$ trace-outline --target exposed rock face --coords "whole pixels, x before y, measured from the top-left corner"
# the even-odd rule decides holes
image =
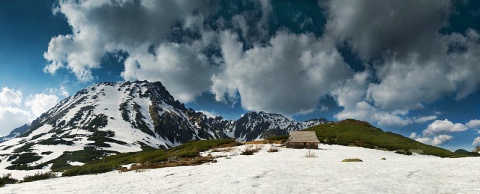
[[[475,152],[480,154],[480,146],[478,146],[471,152]]]

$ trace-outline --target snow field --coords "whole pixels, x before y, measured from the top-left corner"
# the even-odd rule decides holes
[[[420,155],[408,156],[383,151],[354,147],[349,147],[334,145],[320,145],[320,149],[314,151],[316,157],[312,158],[305,157],[308,150],[280,148],[278,152],[268,153],[269,145],[265,145],[261,151],[250,156],[238,155],[246,146],[236,147],[225,152],[207,152],[203,155],[226,156],[230,157],[219,157],[216,163],[210,163],[198,166],[187,166],[147,170],[143,172],[111,172],[103,174],[72,177],[65,177],[28,183],[8,185],[1,189],[1,193],[480,193],[480,178],[477,173],[480,168],[480,158],[458,158],[454,159]],[[364,162],[354,163],[345,163],[340,161],[347,158],[360,158]]]

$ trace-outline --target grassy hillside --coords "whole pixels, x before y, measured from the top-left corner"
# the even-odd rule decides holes
[[[404,154],[409,154],[416,153],[428,155],[433,155],[443,157],[455,157],[457,155],[448,150],[429,145],[424,144],[398,134],[383,131],[380,129],[373,126],[366,122],[350,119],[334,123],[329,123],[316,126],[306,129],[309,131],[315,131],[318,138],[322,143],[329,144],[336,144],[348,146],[355,146],[393,151]]]
[[[211,158],[207,158],[199,157],[201,152],[214,148],[228,146],[235,146],[236,144],[235,140],[225,139],[220,139],[218,140],[206,140],[190,142],[181,145],[167,150],[159,149],[136,152],[126,153],[105,157],[99,160],[95,160],[88,162],[82,166],[71,167],[63,172],[62,176],[74,176],[78,175],[102,173],[117,169],[121,170],[121,165],[131,164],[133,163],[137,164],[136,169],[153,168],[157,168],[171,166],[200,164],[211,160]]]

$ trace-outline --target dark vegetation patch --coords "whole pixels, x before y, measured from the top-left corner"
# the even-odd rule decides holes
[[[42,157],[43,156],[39,156],[35,153],[23,153],[18,156],[18,158],[14,159],[16,160],[10,163],[13,164],[25,164],[37,161],[41,159]]]
[[[18,182],[18,180],[14,178],[12,178],[10,173],[6,174],[4,174],[0,179],[0,187],[2,187],[7,184],[14,184]]]
[[[58,144],[67,145],[72,145],[75,143],[71,141],[67,141],[63,139],[59,138],[48,138],[50,139],[43,140],[38,142],[38,144],[43,145],[60,145]]]
[[[11,148],[15,145],[9,145],[11,146],[7,146],[2,149],[2,150],[6,150]]]
[[[27,143],[22,146],[18,148],[14,149],[13,153],[27,152],[31,152],[33,150],[32,148],[34,145],[34,143]]]
[[[48,151],[44,152],[41,152],[42,155],[49,155],[53,153],[52,151]]]
[[[57,176],[56,174],[52,172],[48,172],[42,173],[38,172],[33,175],[28,175],[24,177],[23,182],[31,182],[40,180],[44,180],[54,178],[58,177]]]
[[[116,140],[108,137],[100,136],[92,136],[87,139],[90,141],[94,141],[94,143],[90,143],[86,145],[100,147],[112,147],[108,144],[104,142],[107,142],[116,143],[122,145],[126,145],[127,143],[122,141]]]
[[[146,144],[142,142],[138,142],[136,143],[140,144],[142,151],[150,151],[157,150],[157,149]],[[166,149],[165,147],[164,149]]]
[[[90,121],[86,127],[83,128],[86,129],[91,132],[97,132],[99,128],[103,128],[103,127],[107,126],[108,122],[108,118],[107,116],[103,114],[100,114],[95,117],[95,118]]]
[[[48,165],[48,164],[52,164],[51,168],[53,172],[54,171],[61,171],[70,167],[73,167],[67,162],[72,161],[76,161],[85,163],[94,161],[98,160],[107,155],[117,153],[117,152],[102,150],[78,150],[80,151],[66,152],[65,152],[59,157],[50,161],[43,163],[43,164],[38,166],[38,167],[42,167]]]
[[[42,136],[46,134],[47,133],[42,133],[37,135],[36,135],[31,138],[31,140],[33,140],[37,139]]]
[[[16,164],[9,166],[4,169],[11,170],[31,170],[35,169],[35,168],[26,164]]]
[[[84,118],[87,117],[92,114],[93,111],[95,107],[93,106],[84,106],[80,108],[80,109],[69,122],[68,120],[68,126],[72,126],[73,128],[77,128],[77,122],[81,120],[81,118]],[[85,114],[85,117],[84,116]]]
[[[6,167],[6,169],[11,170],[31,170],[36,168],[32,166],[29,166],[28,163],[34,162],[39,160],[43,157],[41,156],[40,156],[35,153],[25,153],[21,154],[14,154],[10,156],[9,157],[7,161],[12,161],[11,164],[13,165]]]

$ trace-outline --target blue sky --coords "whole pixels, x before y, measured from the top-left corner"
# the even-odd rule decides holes
[[[298,120],[323,117],[335,121],[351,118],[367,121],[378,127],[427,143],[451,149],[462,148],[470,150],[480,144],[480,30],[480,2],[439,0],[413,1],[380,1],[356,0],[334,1],[280,1],[258,0],[234,1],[128,1],[100,1],[2,0],[0,7],[0,135],[32,120],[64,98],[93,83],[108,81],[138,80],[161,81],[172,94],[189,107],[235,120],[248,111],[277,112]]]

